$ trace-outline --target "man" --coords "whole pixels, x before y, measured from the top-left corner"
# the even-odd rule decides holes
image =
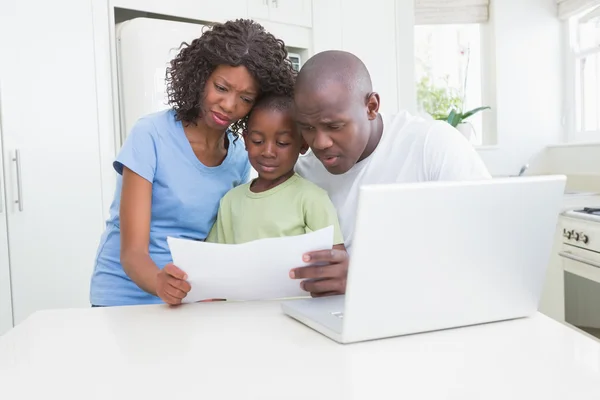
[[[336,250],[315,252],[305,255],[304,261],[326,265],[298,268],[289,272],[292,279],[303,279],[301,286],[313,296],[320,296],[345,293],[349,257],[351,253],[359,186],[368,184],[454,180],[490,179],[490,175],[476,151],[458,131],[444,121],[427,121],[404,112],[391,116],[379,114],[380,96],[373,91],[369,73],[362,61],[351,53],[340,51],[325,51],[310,58],[298,73],[295,90],[296,121],[305,140],[312,150],[310,154],[299,159],[296,168],[298,173],[327,191],[337,210],[347,251]]]

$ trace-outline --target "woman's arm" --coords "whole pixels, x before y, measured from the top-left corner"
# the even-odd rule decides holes
[[[128,276],[141,288],[147,292],[156,295],[156,275],[160,271],[149,256],[149,241],[151,212],[152,184],[126,167],[123,167],[123,178],[120,209],[121,251],[121,263]]]
[[[185,273],[170,263],[161,271],[149,256],[149,244],[152,198],[152,184],[126,167],[123,167],[123,178],[120,211],[121,247],[121,262],[125,272],[140,288],[149,293],[159,297],[168,304],[179,304],[190,289],[190,285],[186,281]]]

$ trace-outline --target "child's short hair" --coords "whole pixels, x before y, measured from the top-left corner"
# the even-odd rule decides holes
[[[280,112],[284,113],[288,113],[292,112],[294,105],[294,100],[291,94],[269,94],[257,100],[250,113],[250,115],[257,110],[271,110]]]

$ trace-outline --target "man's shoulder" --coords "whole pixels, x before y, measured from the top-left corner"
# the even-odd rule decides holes
[[[395,115],[390,116],[383,122],[387,124],[384,132],[383,145],[393,148],[411,149],[426,152],[430,149],[439,149],[452,148],[463,145],[464,146],[466,139],[460,132],[445,121],[429,119],[419,116],[414,116],[406,112],[402,112]]]
[[[393,140],[412,140],[421,139],[427,136],[431,129],[438,129],[439,125],[444,123],[440,121],[430,120],[420,116],[413,115],[406,111],[402,111],[398,113],[389,115],[385,114],[382,114],[384,125],[384,137]]]

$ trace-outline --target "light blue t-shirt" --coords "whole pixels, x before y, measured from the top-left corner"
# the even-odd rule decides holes
[[[162,268],[172,260],[166,240],[167,236],[199,240],[205,240],[216,218],[219,202],[223,195],[232,188],[248,181],[250,168],[243,140],[235,140],[235,134],[228,132],[229,146],[226,158],[218,167],[207,167],[198,160],[184,132],[182,122],[176,121],[174,109],[143,116],[132,128],[113,165],[118,174],[115,195],[110,210],[110,215],[98,249],[95,267],[91,282],[91,304],[106,306],[162,303],[161,299],[142,290],[126,275],[120,262],[120,239],[119,214],[123,165],[152,183],[152,202],[149,245],[149,254],[158,267]]]

